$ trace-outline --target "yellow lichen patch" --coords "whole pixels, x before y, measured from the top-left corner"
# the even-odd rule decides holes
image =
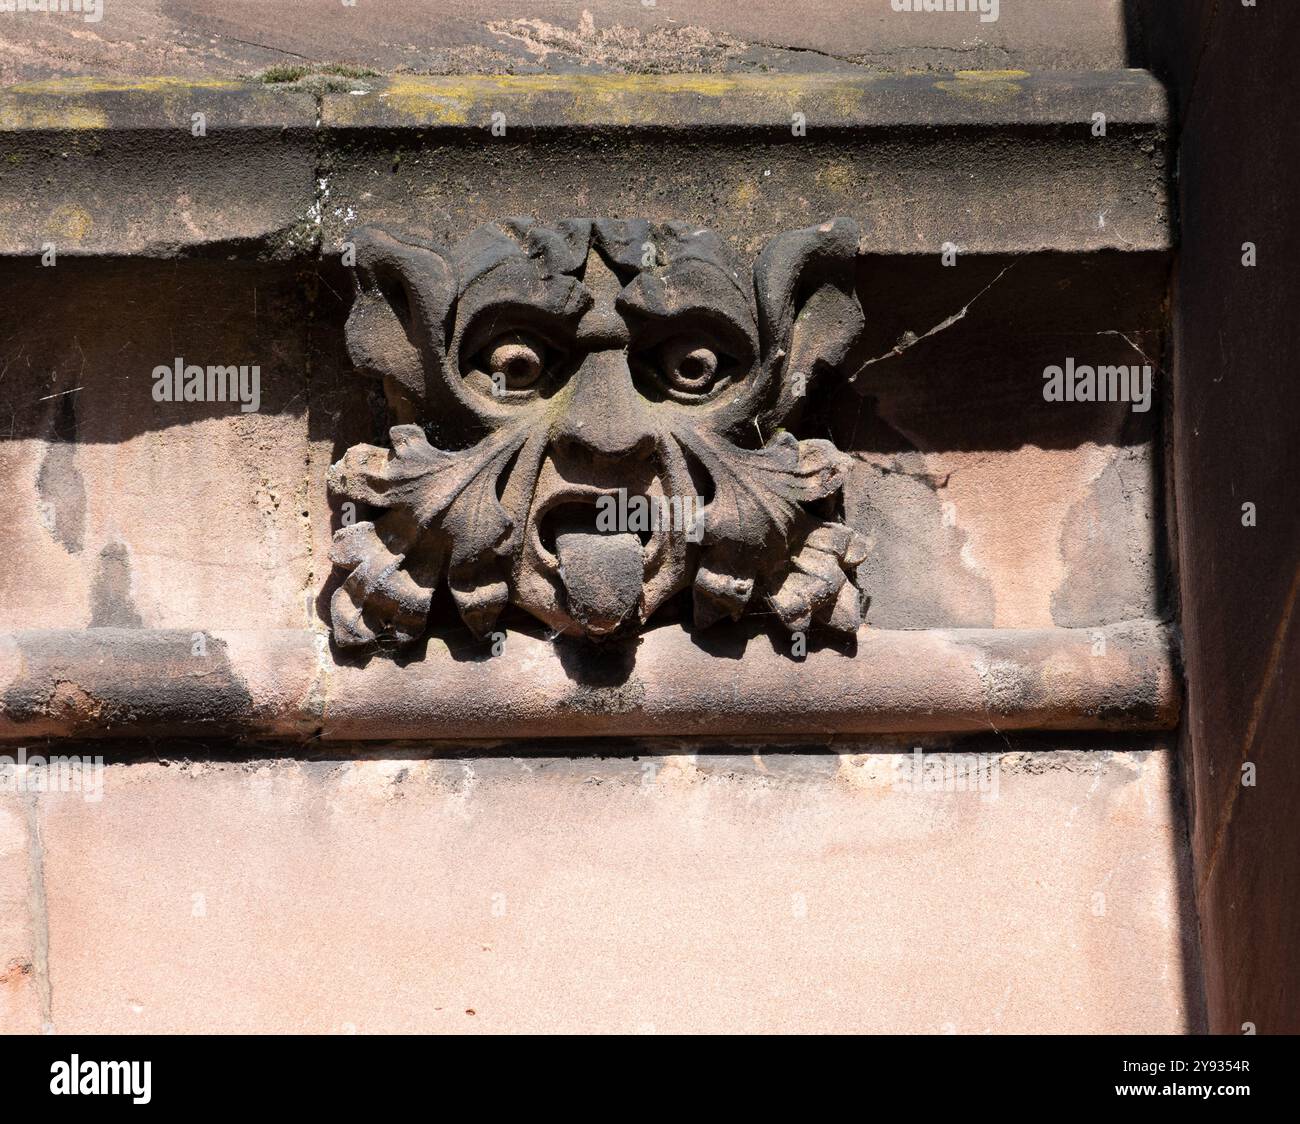
[[[444,124],[468,124],[468,93],[462,82],[433,84],[426,80],[411,78],[394,78],[379,96],[389,107],[405,117],[433,121]]]
[[[27,102],[22,99],[0,96],[0,129],[7,130],[63,129],[78,130],[91,130],[107,128],[109,123],[106,114],[102,109],[45,102]]]
[[[1016,80],[1028,77],[1028,72],[1021,70],[968,70],[955,72],[952,80],[943,80],[935,83],[935,88],[965,98],[988,103],[1002,103],[1018,97],[1023,90]]]
[[[669,125],[696,112],[699,104],[732,98],[749,107],[760,106],[771,120],[784,120],[789,111],[808,111],[810,117],[826,114],[850,118],[862,109],[865,80],[793,76],[759,75],[667,74],[663,75],[536,75],[396,77],[374,95],[335,97],[330,104],[335,122],[356,123],[377,101],[413,124],[490,124],[494,111],[506,113],[506,126],[561,119],[573,124]]]
[[[737,78],[718,75],[696,74],[675,75],[624,75],[583,77],[575,90],[575,98],[584,95],[605,101],[612,100],[638,99],[648,97],[684,94],[716,98],[737,92],[739,85]]]
[[[846,195],[851,191],[854,181],[854,172],[853,165],[846,161],[829,161],[826,165],[818,170],[816,174],[817,182],[831,192],[841,195]]]
[[[839,116],[845,118],[852,118],[861,114],[866,93],[866,83],[880,81],[880,75],[861,76],[849,81],[837,80],[820,90],[814,88],[809,92],[815,92],[825,99],[825,104]]]
[[[503,75],[424,78],[396,78],[377,96],[404,117],[444,124],[489,123],[492,112],[510,110],[527,120],[546,101],[556,102],[578,120],[609,116],[609,110],[621,110],[616,118],[630,120],[638,106],[651,118],[650,96],[689,93],[718,97],[732,90],[731,81],[706,75],[640,76]]]
[[[193,79],[157,76],[120,79],[109,79],[89,77],[70,77],[49,79],[14,85],[6,88],[4,93],[15,95],[53,95],[63,97],[84,94],[123,92],[174,92],[189,89],[201,90],[235,88],[246,84],[232,79]]]
[[[968,79],[1000,81],[1029,78],[1029,71],[1017,69],[989,69],[987,70],[963,70],[954,72],[958,78]]]
[[[48,238],[58,243],[80,244],[93,228],[93,222],[89,213],[83,208],[74,204],[65,204],[55,209],[45,224],[45,231]]]
[[[677,75],[643,76],[599,76],[572,88],[572,112],[578,119],[586,121],[607,121],[618,125],[659,124],[663,116],[656,116],[655,99],[685,95],[714,98],[721,97],[735,89],[725,78],[708,75]],[[658,113],[662,115],[663,105],[660,101]],[[670,81],[678,78],[690,81]]]
[[[7,87],[0,94],[0,129],[59,129],[80,130],[103,129],[110,127],[108,112],[102,105],[76,99],[91,99],[100,94],[161,95],[164,106],[170,110],[188,107],[187,96],[213,90],[237,88],[245,84],[229,79],[188,79],[169,77],[147,77],[118,80],[86,77],[41,80]]]

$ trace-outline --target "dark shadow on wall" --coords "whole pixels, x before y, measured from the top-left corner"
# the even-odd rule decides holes
[[[33,437],[71,444],[116,443],[147,433],[217,418],[237,419],[242,413],[240,401],[156,401],[154,368],[175,365],[259,366],[257,414],[306,414],[310,266],[246,261],[103,259],[65,257],[46,269],[37,258],[0,261],[0,405],[0,439]],[[75,430],[69,437],[68,400],[72,401]]]
[[[1163,354],[1168,255],[1105,252],[1095,254],[969,255],[947,266],[939,255],[861,258],[858,285],[868,324],[861,346],[848,364],[852,392],[816,396],[803,421],[802,436],[828,436],[858,460],[844,492],[850,519],[876,545],[859,578],[877,597],[868,622],[881,627],[990,627],[996,624],[994,587],[966,555],[972,494],[965,482],[981,474],[984,453],[1015,453],[1023,480],[987,471],[981,523],[1011,543],[1048,514],[1036,505],[1067,479],[1094,477],[1061,522],[1058,547],[1064,573],[1050,603],[1053,621],[1067,628],[1170,615],[1161,479],[1162,412],[1169,392]],[[1070,364],[1149,372],[1149,398],[1143,402],[1048,401],[1044,372]]]

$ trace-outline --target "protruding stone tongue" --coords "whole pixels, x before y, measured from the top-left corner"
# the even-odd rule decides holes
[[[560,576],[565,586],[569,613],[592,634],[603,635],[612,632],[637,606],[643,584],[643,549],[639,536],[629,533],[602,534],[588,526],[579,528],[560,528],[555,536],[556,552],[560,565]]]

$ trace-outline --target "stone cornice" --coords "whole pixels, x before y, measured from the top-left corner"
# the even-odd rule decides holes
[[[583,737],[952,734],[1022,730],[1085,731],[1170,729],[1178,722],[1179,690],[1171,633],[1159,622],[1137,621],[1093,629],[1000,629],[864,630],[843,648],[815,648],[795,661],[765,633],[699,640],[674,625],[651,630],[630,646],[600,649],[511,632],[499,654],[460,635],[430,639],[416,658],[347,660],[332,652],[325,635],[307,630],[215,631],[100,629],[0,634],[0,742],[51,738],[178,736],[360,741]]]
[[[1165,160],[1167,113],[1164,89],[1148,73],[1130,70],[1093,73],[983,71],[897,76],[796,75],[482,76],[354,80],[355,91],[330,92],[221,80],[53,80],[0,89],[0,256],[35,256],[50,242],[64,255],[169,257],[227,255],[265,260],[307,258],[334,251],[356,218],[386,220],[401,196],[437,196],[453,149],[461,181],[491,184],[496,195],[557,173],[549,162],[586,158],[598,143],[600,165],[612,171],[624,164],[681,185],[728,179],[727,165],[758,171],[773,198],[745,200],[701,218],[738,241],[755,238],[759,221],[746,215],[761,203],[764,228],[800,226],[811,213],[844,215],[862,224],[864,253],[928,253],[948,239],[967,253],[1168,249],[1170,241]],[[1094,135],[1095,114],[1106,115],[1106,142]],[[810,160],[820,166],[816,177],[802,180]],[[203,114],[203,135],[194,136],[195,114]],[[505,122],[504,136],[491,133],[493,121]],[[798,113],[804,133],[791,130]]]

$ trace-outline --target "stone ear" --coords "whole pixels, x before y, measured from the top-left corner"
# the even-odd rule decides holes
[[[429,396],[428,380],[440,378],[446,346],[447,323],[456,295],[455,273],[444,251],[407,234],[400,234],[381,227],[366,227],[357,231],[354,238],[356,298],[345,328],[349,356],[360,373],[393,381],[413,402],[425,402]]]
[[[855,270],[859,232],[855,221],[839,217],[821,225],[780,234],[767,243],[754,267],[762,352],[769,367],[768,377],[780,381],[772,416],[783,419],[817,373],[826,369],[839,369],[863,331],[864,315],[856,291]]]

